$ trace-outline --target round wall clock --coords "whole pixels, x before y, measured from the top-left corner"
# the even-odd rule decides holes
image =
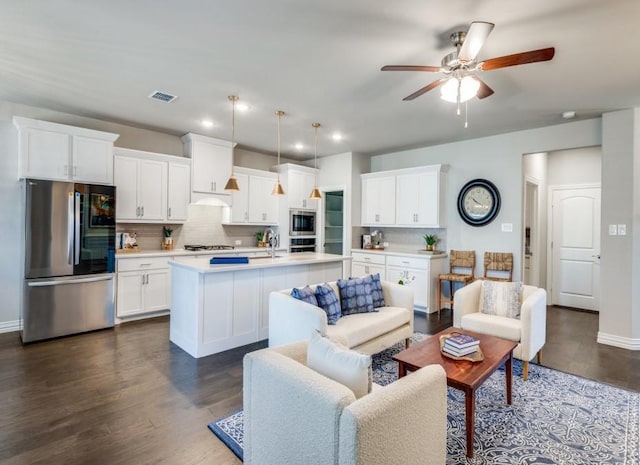
[[[482,226],[488,224],[495,219],[500,209],[501,204],[499,191],[494,184],[487,180],[481,179],[475,179],[465,184],[458,195],[457,205],[458,211],[462,219],[468,224],[474,226]]]

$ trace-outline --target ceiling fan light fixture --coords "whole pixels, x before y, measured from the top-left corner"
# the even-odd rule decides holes
[[[441,86],[441,98],[446,101],[452,103],[465,102],[476,96],[481,83],[470,75],[466,75],[460,80],[456,77],[452,77]],[[458,92],[459,94],[459,101],[458,98]]]

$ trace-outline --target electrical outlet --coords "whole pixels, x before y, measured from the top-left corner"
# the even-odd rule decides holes
[[[626,234],[626,224],[619,224],[617,225],[618,231],[618,235],[623,236],[627,235]]]
[[[389,246],[389,242],[383,242],[383,247],[388,248]]]
[[[240,240],[235,240],[235,245],[242,245],[242,241]]]
[[[501,227],[502,232],[513,232],[513,224],[511,223],[503,223],[502,222]]]
[[[615,236],[618,234],[617,229],[617,225],[615,224],[609,224],[609,229],[608,227],[609,235],[610,236]]]

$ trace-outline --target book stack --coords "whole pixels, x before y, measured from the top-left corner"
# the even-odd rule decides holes
[[[467,355],[475,353],[479,347],[479,340],[467,334],[457,333],[445,339],[445,341],[442,350],[448,354],[458,357],[463,357]]]

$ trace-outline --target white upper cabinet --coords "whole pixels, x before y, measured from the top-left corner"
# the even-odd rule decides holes
[[[167,216],[167,220],[171,222],[184,222],[187,218],[187,207],[190,202],[191,184],[191,168],[189,163],[179,162],[169,162],[168,167]]]
[[[26,118],[15,116],[14,123],[19,130],[19,178],[32,178],[83,182],[109,185],[113,184],[113,143],[120,135]]]
[[[361,175],[362,187],[362,226],[375,226],[394,225],[395,221],[395,207],[396,181],[395,176],[380,175],[376,174],[372,174]]]
[[[447,167],[443,165],[430,165],[415,168],[380,172],[361,175],[362,185],[362,224],[366,226],[374,226],[383,225],[401,227],[428,228],[442,228],[446,226],[445,206],[446,192],[446,175]],[[393,214],[389,218],[388,211],[391,207]]]
[[[396,226],[441,228],[445,226],[444,211],[441,205],[441,198],[440,191],[444,184],[439,167],[427,167],[413,173],[397,175],[396,180]]]
[[[190,201],[190,159],[129,149],[115,148],[114,177],[116,188],[116,197],[117,201],[116,216],[116,221],[164,223],[181,223],[186,221],[187,207]]]
[[[277,174],[270,172],[240,167],[235,167],[234,171],[241,191],[231,193],[232,206],[223,208],[223,223],[230,224],[273,225],[278,225],[278,215],[279,197],[270,194],[277,180]]]
[[[188,133],[182,137],[186,155],[192,159],[192,191],[197,192],[215,194],[230,195],[224,189],[232,169],[232,162],[231,143],[226,141],[196,134]]]
[[[287,189],[286,193],[288,200],[289,209],[298,209],[317,210],[317,200],[310,199],[309,196],[315,185],[315,178],[316,174],[312,171],[306,171],[289,168],[284,171],[287,181]]]

